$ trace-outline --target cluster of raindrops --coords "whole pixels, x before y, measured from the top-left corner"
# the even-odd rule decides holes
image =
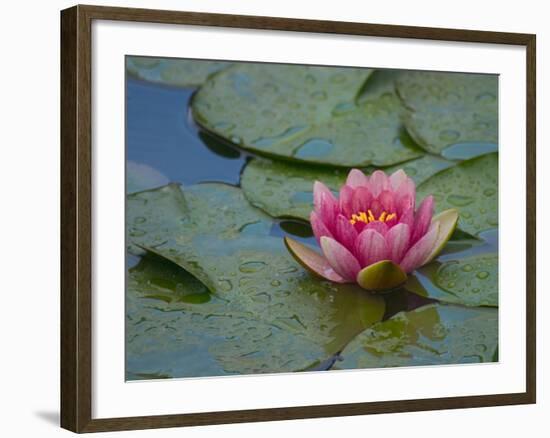
[[[389,165],[415,158],[419,155],[398,141],[394,142],[402,125],[400,119],[401,105],[396,95],[387,90],[356,104],[356,97],[373,72],[369,69],[335,68],[303,66],[246,64],[234,66],[211,77],[199,91],[193,101],[193,114],[199,124],[243,148],[266,154],[309,162],[338,164],[342,166],[375,165]]]
[[[446,262],[441,265],[437,271],[435,278],[435,284],[442,289],[463,299],[468,298],[471,305],[482,305],[493,306],[498,305],[498,258],[496,254],[484,254]]]
[[[346,171],[337,169],[306,168],[302,166],[266,160],[253,159],[246,167],[241,178],[241,185],[245,195],[249,202],[265,211],[274,217],[290,217],[308,220],[313,204],[313,181],[320,180],[336,191],[344,183],[346,176]]]
[[[160,58],[150,57],[128,56],[126,59],[126,67],[128,72],[133,76],[146,81],[181,87],[199,86],[211,75],[229,67],[230,63],[225,62]]]
[[[498,200],[496,188],[498,184],[498,154],[488,154],[486,155],[451,167],[437,174],[418,187],[418,192],[420,196],[433,195],[438,209],[457,208],[460,214],[458,227],[474,236],[485,230],[498,226]]]
[[[497,94],[498,80],[496,76],[488,75],[411,72],[397,79],[397,89],[405,104],[411,110],[406,119],[405,125],[415,140],[424,148],[433,154],[439,154],[447,147],[456,143],[498,143],[498,109]]]

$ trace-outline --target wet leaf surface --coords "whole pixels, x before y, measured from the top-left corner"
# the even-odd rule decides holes
[[[192,377],[231,374],[294,371],[307,366],[325,355],[322,347],[295,333],[292,329],[265,322],[258,318],[242,303],[229,302],[209,292],[202,284],[184,270],[162,258],[148,255],[129,274],[127,297],[127,379],[153,379],[163,377]]]
[[[450,293],[464,298],[467,295],[472,295],[468,300],[469,303],[475,302],[477,296],[477,305],[487,305],[498,306],[498,254],[489,254],[470,257],[458,260],[444,262],[437,271],[435,280],[435,284],[444,290]]]
[[[439,154],[447,147],[456,143],[498,143],[498,77],[494,75],[469,74],[416,71],[401,75],[396,80],[398,93],[406,106],[410,109],[405,119],[405,124],[409,133],[418,144],[429,152]]]
[[[440,212],[450,208],[457,208],[460,214],[458,225],[460,229],[474,236],[485,230],[498,227],[498,154],[493,153],[471,160],[465,161],[435,175],[417,187],[417,199],[422,199],[429,194],[434,195],[436,211]]]
[[[419,269],[415,275],[410,277],[405,285],[406,289],[422,296],[448,303],[454,303],[469,306],[498,306],[498,254],[491,253],[434,262]]]
[[[407,74],[407,70],[376,69],[365,83],[360,91],[356,100],[359,105],[368,101],[372,101],[384,96],[392,95],[397,97],[396,88],[396,81],[402,76]]]
[[[232,64],[226,62],[194,60],[190,59],[177,59],[148,57],[130,56],[126,57],[126,66],[128,73],[137,78],[151,82],[181,87],[195,87],[200,85],[207,80],[209,76],[228,67]]]
[[[313,185],[316,180],[321,181],[337,194],[347,175],[347,171],[336,169],[327,169],[316,167],[269,160],[253,159],[246,165],[241,178],[241,185],[246,198],[255,206],[263,210],[274,217],[283,217],[303,219],[309,221],[309,215],[313,208]]]
[[[420,156],[420,152],[404,138],[400,115],[402,108],[399,98],[390,93],[380,95],[375,101],[371,99],[359,105],[355,105],[355,99],[373,71],[365,69],[275,65],[247,64],[235,66],[211,78],[198,92],[193,102],[193,114],[198,123],[210,131],[233,142],[241,147],[263,155],[295,161],[301,161],[339,166],[391,165]]]
[[[335,369],[377,368],[407,366],[492,362],[498,343],[498,313],[497,309],[481,308],[466,308],[457,306],[433,304],[411,311],[398,313],[388,320],[376,324],[359,335],[347,346],[341,354],[343,361],[336,363]]]
[[[455,165],[457,163],[437,156],[427,154],[422,157],[383,169],[387,173],[392,173],[402,168],[407,174],[418,185],[429,179],[429,178],[438,173]]]

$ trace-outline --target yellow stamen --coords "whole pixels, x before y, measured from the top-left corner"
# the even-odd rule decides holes
[[[379,215],[378,219],[376,219],[372,211],[368,208],[367,212],[361,211],[357,213],[353,213],[349,221],[353,226],[358,222],[362,222],[367,224],[373,222],[379,221],[380,222],[388,222],[396,217],[396,213],[392,213],[388,214],[388,212],[384,211]]]

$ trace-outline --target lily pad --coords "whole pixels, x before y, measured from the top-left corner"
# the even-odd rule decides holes
[[[427,154],[420,158],[383,169],[386,173],[390,174],[399,169],[403,169],[408,176],[412,178],[414,182],[418,185],[422,183],[438,173],[455,165],[457,163],[437,156]]]
[[[241,147],[266,156],[342,167],[395,164],[420,156],[419,152],[403,142],[400,115],[402,107],[398,98],[390,94],[357,106],[354,99],[372,73],[370,69],[257,64],[236,65],[213,77],[200,89],[193,101],[193,113],[196,121],[206,129],[233,142]]]
[[[292,371],[303,368],[325,356],[323,349],[303,336],[296,336],[292,329],[286,327],[280,328],[256,318],[249,309],[236,302],[230,302],[209,293],[205,286],[184,270],[165,259],[149,255],[144,258],[137,267],[129,271],[126,305],[127,312],[126,327],[127,346],[126,355],[127,378],[131,380],[177,377],[193,377],[232,374]]]
[[[194,304],[201,304],[211,301],[211,293],[205,285],[186,271],[177,265],[151,253],[146,253],[135,266],[129,269],[129,281],[128,285],[134,296],[138,298],[157,300],[155,304],[157,308],[167,311],[182,310],[189,310],[195,308]]]
[[[340,369],[375,368],[393,367],[490,362],[494,361],[494,354],[498,345],[498,313],[497,309],[481,308],[466,308],[455,306],[434,304],[412,311],[398,313],[388,320],[374,325],[355,338],[341,353],[343,360],[336,365]]]
[[[322,182],[336,193],[345,182],[348,171],[340,169],[309,166],[302,164],[261,159],[252,159],[244,169],[241,179],[241,185],[247,199],[255,206],[262,209],[273,217],[284,218],[295,218],[309,221],[309,215],[313,208],[313,183],[317,180]],[[456,164],[456,163],[431,155],[425,156],[384,170],[391,173],[401,168],[418,184],[426,180],[433,175]],[[374,168],[366,168],[366,172],[371,173]]]
[[[208,312],[212,330],[218,327],[218,337],[226,333],[232,337],[209,348],[209,352],[224,373],[257,373],[293,371],[307,368],[311,363],[320,362],[339,351],[358,333],[383,317],[385,305],[383,299],[370,295],[355,285],[339,285],[315,278],[298,265],[288,253],[281,238],[269,236],[271,222],[265,214],[248,203],[238,188],[222,184],[212,183],[188,187],[183,192],[177,184],[128,196],[128,227],[135,232],[130,239],[132,244],[163,258],[186,270],[205,285],[211,293],[211,301],[196,305]],[[197,342],[182,335],[179,345]],[[220,309],[209,309],[218,302],[224,302]],[[258,338],[251,335],[254,326],[258,327]],[[240,346],[248,351],[242,359]],[[139,372],[168,372],[148,369]],[[177,307],[190,304],[177,302]],[[200,331],[202,321],[195,329]]]
[[[405,119],[405,125],[409,133],[420,146],[432,153],[440,153],[447,147],[456,143],[498,143],[498,77],[494,75],[468,74],[436,72],[409,72],[397,78],[397,90],[404,103],[410,110]]]
[[[493,153],[471,160],[465,161],[435,175],[417,187],[417,198],[421,199],[430,194],[434,196],[437,211],[442,211],[451,208],[456,208],[460,215],[458,225],[460,229],[474,236],[485,230],[498,227],[498,154]]]
[[[425,298],[435,299],[442,302],[470,306],[481,306],[498,307],[498,254],[492,253],[463,257],[459,252],[453,260],[449,255],[421,268],[414,275],[409,277],[404,288]]]
[[[126,57],[126,66],[128,73],[140,79],[151,82],[182,87],[194,87],[202,85],[208,78],[211,75],[229,67],[232,63],[225,62],[190,59],[161,58],[133,56]]]
[[[436,274],[435,281],[436,285],[442,289],[454,295],[463,297],[470,294],[479,297],[479,305],[498,305],[498,254],[487,254],[451,261],[444,262],[439,268]],[[469,302],[476,300],[472,297]],[[483,293],[484,299],[479,295]]]
[[[356,100],[360,104],[370,100],[375,100],[384,95],[392,95],[397,96],[396,91],[396,80],[403,75],[407,74],[407,70],[381,69],[376,69],[368,79],[360,91]]]
[[[432,281],[443,293],[438,298],[450,302],[455,302],[473,306],[498,306],[498,254],[494,253],[489,254],[483,254],[451,260],[447,260],[438,264],[436,272],[432,267]],[[435,298],[435,296],[429,296]]]
[[[329,122],[313,126],[307,131],[300,132],[292,140],[294,147],[291,154],[294,159],[348,167],[361,167],[369,165],[378,166],[387,166],[404,162],[423,155],[423,151],[418,148],[404,129],[401,119],[402,106],[398,98],[390,94],[386,94],[375,100],[370,100],[352,110],[332,117]]]
[[[246,166],[241,177],[241,185],[246,198],[255,206],[263,210],[274,217],[283,218],[294,218],[309,220],[309,215],[313,208],[313,185],[316,180],[321,181],[336,193],[345,181],[348,171],[340,169],[329,169],[285,162],[260,159],[253,159]]]

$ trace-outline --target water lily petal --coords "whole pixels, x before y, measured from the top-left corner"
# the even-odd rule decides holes
[[[375,222],[371,222],[364,227],[363,231],[367,229],[371,229],[378,232],[379,233],[383,236],[387,233],[389,228],[387,224],[379,221],[373,221]]]
[[[394,193],[388,190],[384,190],[379,194],[378,198],[377,198],[380,203],[382,206],[383,210],[389,213],[391,213],[395,212],[395,198]]]
[[[378,218],[382,212],[383,211],[383,207],[381,203],[378,199],[374,199],[370,204],[370,209],[375,217]]]
[[[403,169],[399,169],[392,174],[391,174],[389,178],[391,187],[395,192],[407,178],[408,178],[406,174]]]
[[[347,281],[334,271],[326,259],[321,255],[312,249],[288,237],[284,237],[284,241],[287,248],[296,261],[311,272],[328,280],[339,283],[344,283]]]
[[[390,183],[389,179],[385,173],[381,170],[377,170],[372,173],[369,179],[369,187],[374,197],[377,197],[382,191],[390,188]]]
[[[407,252],[400,263],[401,268],[408,273],[421,266],[434,248],[439,231],[440,226],[438,222],[434,222],[430,227],[427,233],[416,242]]]
[[[320,239],[324,236],[333,237],[332,233],[324,223],[318,214],[314,210],[310,215],[310,221],[313,232],[316,238],[318,243],[320,244]]]
[[[371,205],[372,199],[373,197],[369,189],[366,187],[361,186],[361,187],[356,188],[353,195],[352,206],[353,213],[366,212]]]
[[[415,205],[416,193],[416,187],[414,181],[410,178],[407,177],[407,179],[401,183],[395,193],[395,205],[397,213],[401,214],[410,208],[414,209]]]
[[[407,224],[412,232],[414,224],[414,210],[412,207],[407,209],[399,216],[399,222]]]
[[[353,198],[355,190],[351,186],[345,185],[340,189],[339,202],[340,210],[345,216],[349,218],[355,212],[353,209]]]
[[[368,184],[368,177],[360,170],[356,169],[352,169],[349,173],[347,177],[346,184],[353,188],[358,188],[356,187],[365,186],[365,188]]]
[[[363,288],[372,291],[380,291],[394,289],[407,281],[407,276],[400,266],[388,260],[383,260],[362,269],[357,276],[357,283]]]
[[[320,239],[320,245],[327,260],[331,267],[343,278],[348,281],[355,281],[357,274],[361,268],[358,261],[352,253],[341,244],[333,239],[325,236]]]
[[[427,231],[431,223],[433,215],[434,203],[433,196],[430,195],[425,198],[420,205],[415,215],[415,220],[411,238],[411,242],[414,243],[418,241]]]
[[[318,181],[315,181],[313,190],[314,198],[314,208],[328,228],[331,229],[334,224],[339,208],[338,202],[332,192],[322,183]]]
[[[439,232],[434,247],[422,264],[426,264],[433,260],[441,251],[455,230],[458,220],[459,212],[455,209],[448,209],[438,214],[432,219],[432,223],[439,223]]]
[[[389,230],[385,235],[386,244],[388,249],[388,257],[395,263],[400,263],[409,247],[410,239],[410,227],[404,223],[400,223],[389,229]]]
[[[358,234],[355,228],[346,217],[340,214],[337,218],[336,221],[335,235],[334,238],[341,243],[347,248],[353,252],[354,244]]]
[[[366,229],[360,233],[356,241],[355,252],[360,262],[362,267],[370,265],[379,261],[387,259],[387,252],[386,242],[383,235],[373,229]]]

